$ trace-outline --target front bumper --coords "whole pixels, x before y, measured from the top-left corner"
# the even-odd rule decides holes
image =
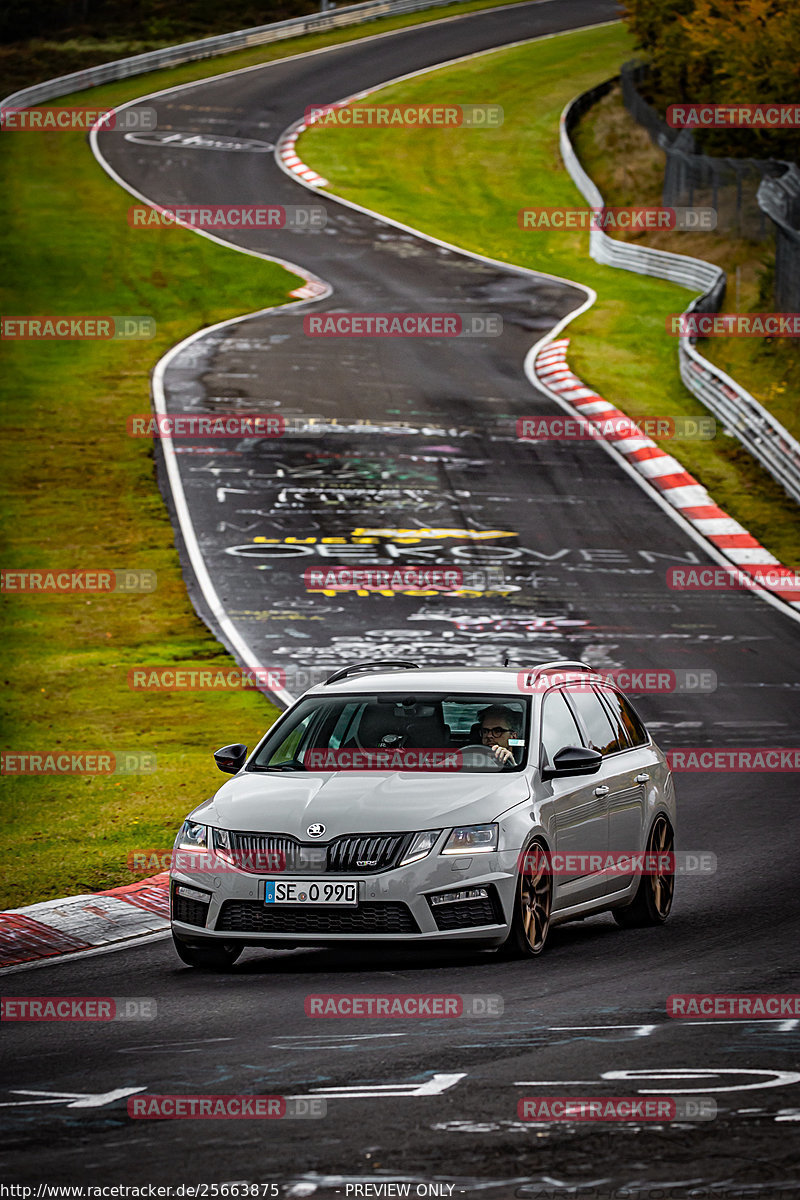
[[[212,940],[269,946],[325,945],[346,942],[424,943],[465,942],[496,946],[505,940],[512,921],[519,851],[502,851],[468,856],[431,855],[417,863],[371,875],[336,875],[311,873],[253,874],[225,865],[224,871],[171,871],[171,904],[173,932],[188,942],[207,942]],[[263,897],[267,879],[313,879],[320,882],[358,880],[358,907],[265,904]],[[430,897],[484,887],[488,898],[479,900],[461,899],[432,907]],[[176,891],[185,888],[195,897]]]

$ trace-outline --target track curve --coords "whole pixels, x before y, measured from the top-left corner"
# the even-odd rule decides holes
[[[599,1187],[717,1186],[768,1197],[794,1175],[792,1137],[798,1080],[791,1074],[798,1022],[684,1024],[663,1019],[666,996],[679,991],[790,992],[797,933],[796,870],[789,850],[800,830],[792,775],[701,774],[678,777],[681,847],[714,851],[720,866],[715,877],[682,881],[671,921],[658,933],[617,931],[607,916],[555,932],[551,949],[534,967],[477,956],[434,966],[417,958],[250,951],[230,978],[199,977],[177,967],[170,948],[161,943],[9,978],[6,994],[97,994],[100,963],[105,994],[157,996],[158,1028],[66,1029],[59,1044],[43,1026],[14,1026],[8,1088],[77,1091],[146,1087],[152,1092],[311,1092],[326,1087],[363,1089],[359,1098],[332,1099],[326,1120],[210,1131],[187,1122],[130,1124],[119,1102],[83,1114],[57,1107],[6,1108],[13,1176],[122,1181],[279,1180],[283,1195],[343,1196],[347,1181],[450,1181],[456,1195],[503,1197],[556,1193],[591,1196]],[[554,408],[524,380],[523,363],[531,345],[584,298],[571,285],[481,262],[327,201],[330,221],[324,234],[248,236],[246,248],[302,264],[334,289],[313,309],[491,311],[503,315],[504,335],[491,341],[334,343],[303,338],[299,311],[265,313],[199,337],[163,371],[167,411],[293,411],[324,414],[331,428],[309,443],[197,444],[175,462],[203,560],[232,629],[265,665],[302,668],[391,653],[437,663],[584,656],[601,665],[682,667],[715,670],[720,685],[712,695],[646,697],[639,704],[663,746],[797,745],[800,647],[796,625],[751,594],[674,593],[665,588],[666,565],[706,560],[698,548],[595,443],[515,444],[502,422]],[[405,69],[614,15],[610,5],[568,2],[486,13],[239,73],[154,98],[161,125],[274,141],[308,103],[329,102]],[[628,1090],[655,1087],[653,1072],[702,1070],[696,1085],[719,1102],[718,1120],[700,1127],[535,1130],[515,1120],[521,1088],[579,1082],[622,1092],[626,1071]],[[307,195],[265,156],[228,155],[224,174],[208,155],[136,145],[104,132],[101,153],[126,184],[160,203],[303,203]],[[301,575],[307,565],[366,562],[502,567],[516,592],[474,599],[305,596]],[[506,1008],[502,1019],[442,1026],[371,1021],[338,1032],[305,1019],[303,995],[328,990],[500,993]],[[399,434],[371,424],[378,412],[412,427]],[[440,1093],[412,1094],[436,1075],[448,1078]],[[379,1084],[406,1088],[382,1097]]]

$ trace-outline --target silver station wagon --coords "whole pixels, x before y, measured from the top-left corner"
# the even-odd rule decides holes
[[[251,753],[239,743],[215,753],[218,768],[235,776],[187,817],[175,841],[170,884],[173,937],[179,958],[192,966],[224,970],[250,945],[283,949],[344,943],[463,944],[465,950],[490,947],[526,957],[540,954],[552,925],[610,910],[621,926],[659,925],[669,915],[674,889],[675,794],[668,763],[626,697],[583,662],[551,662],[530,669],[430,669],[399,659],[348,666],[307,692],[281,716]]]

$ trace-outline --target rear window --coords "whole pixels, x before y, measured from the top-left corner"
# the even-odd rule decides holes
[[[649,738],[645,728],[630,704],[618,693],[610,689],[598,688],[618,735],[622,748],[629,748],[648,743]]]

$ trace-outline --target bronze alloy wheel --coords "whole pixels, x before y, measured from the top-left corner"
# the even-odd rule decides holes
[[[536,841],[525,851],[519,875],[513,922],[506,946],[508,950],[525,957],[536,956],[543,950],[549,929],[552,900],[552,879],[544,846]]]
[[[659,925],[665,922],[672,906],[675,884],[674,859],[669,868],[656,873],[642,875],[633,901],[625,907],[613,910],[614,920],[620,925],[627,928]],[[668,819],[663,815],[659,815],[653,825],[647,843],[647,854],[674,854],[674,834]]]

